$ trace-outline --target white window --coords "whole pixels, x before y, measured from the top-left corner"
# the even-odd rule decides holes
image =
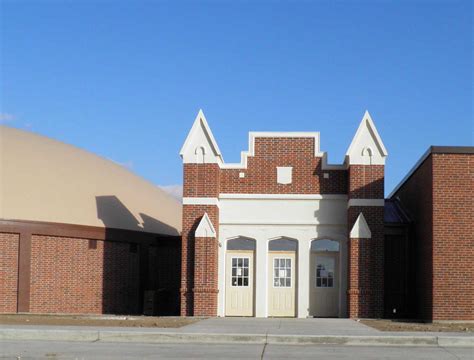
[[[245,287],[249,286],[249,258],[243,257],[232,257],[232,274],[231,285],[235,287]]]
[[[274,270],[273,283],[274,287],[291,287],[291,259],[287,258],[274,258]]]
[[[292,182],[292,167],[277,167],[277,183],[280,184],[291,184]]]

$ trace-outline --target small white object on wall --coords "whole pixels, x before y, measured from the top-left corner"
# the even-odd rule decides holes
[[[277,183],[280,184],[291,184],[292,182],[292,167],[277,167]]]

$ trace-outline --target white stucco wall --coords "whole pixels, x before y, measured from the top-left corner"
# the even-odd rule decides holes
[[[294,196],[295,199],[268,198],[260,199],[253,198],[239,199],[220,199],[219,256],[219,295],[218,316],[225,316],[225,259],[227,240],[240,236],[256,239],[255,270],[255,316],[265,318],[268,314],[267,284],[268,280],[268,241],[280,237],[288,237],[298,240],[297,267],[298,275],[296,297],[297,315],[300,319],[309,316],[310,255],[311,241],[317,239],[330,239],[339,241],[340,247],[339,273],[341,284],[339,291],[339,316],[343,317],[346,313],[347,269],[347,199],[343,196],[334,196],[327,198],[316,196]]]

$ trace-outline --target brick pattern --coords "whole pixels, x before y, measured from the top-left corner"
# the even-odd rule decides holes
[[[474,254],[474,203],[473,199],[474,183],[474,155],[464,154],[432,154],[433,172],[433,320],[474,320],[474,268],[473,264]]]
[[[348,232],[350,232],[359,214],[363,213],[373,236],[369,239],[349,239],[348,260],[348,310],[350,318],[371,318],[383,316],[384,268],[384,207],[370,206],[353,206],[348,209]],[[384,199],[384,165],[350,165],[349,170],[349,199]]]
[[[407,209],[413,221],[414,226],[415,254],[415,271],[416,301],[417,299],[416,309],[418,316],[425,319],[432,319],[433,300],[432,291],[433,285],[432,281],[433,277],[433,199],[432,195],[433,189],[432,164],[431,156],[425,160],[411,177],[403,185],[396,194],[400,199],[405,209]]]
[[[218,231],[218,210],[217,206],[211,205],[183,205],[182,247],[181,287],[180,291],[181,303],[181,316],[192,316],[195,306],[199,308],[205,308],[204,302],[208,299],[202,298],[194,305],[194,284],[195,256],[199,258],[205,254],[195,254],[195,240],[194,233],[204,213],[206,211],[217,233]],[[198,246],[198,249],[203,251],[206,249]]]
[[[218,164],[184,164],[184,180],[183,197],[218,197],[219,193],[219,189],[220,169]]]
[[[384,199],[384,165],[351,165],[349,168],[349,198],[354,199]]]
[[[194,284],[194,309],[193,316],[217,316],[218,275],[218,242],[216,238],[207,238],[197,237],[195,241]]]
[[[83,239],[33,235],[31,246],[31,276],[30,311],[36,313],[99,313],[132,314],[137,313],[138,309],[139,271],[139,258],[138,253],[131,252],[131,247],[129,243],[124,243],[104,241],[95,241],[94,246],[89,246],[89,239]]]
[[[348,253],[348,275],[349,279],[348,294],[348,305],[349,317],[354,318],[375,318],[383,316],[384,263],[384,236],[383,207],[351,207],[348,212],[348,224],[350,224],[349,231],[361,212],[363,213],[371,231],[372,238],[368,239],[360,239],[350,238]]]
[[[18,275],[18,261],[19,239],[19,234],[4,233],[0,233],[0,313],[15,313],[17,310],[17,297]]]
[[[220,193],[251,193],[274,194],[347,194],[347,170],[321,170],[322,158],[314,156],[314,139],[310,138],[255,138],[255,153],[253,157],[248,157],[247,169],[222,169],[220,179]],[[278,184],[276,168],[280,166],[292,166],[292,184]],[[244,178],[239,177],[240,172],[246,173]],[[329,178],[325,180],[323,173],[329,174]]]

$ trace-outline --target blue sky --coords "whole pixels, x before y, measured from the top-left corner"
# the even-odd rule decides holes
[[[369,110],[389,153],[386,169],[386,194],[390,192],[430,145],[474,145],[472,80],[473,9],[470,1],[268,1],[255,3],[248,1],[201,1],[3,1],[1,5],[1,66],[0,121],[11,126],[30,130],[80,147],[123,164],[157,185],[182,184],[182,166],[178,153],[199,108],[203,109],[226,162],[238,162],[242,151],[248,148],[248,131],[321,131],[321,151],[328,151],[330,163],[341,163],[365,110]]]

